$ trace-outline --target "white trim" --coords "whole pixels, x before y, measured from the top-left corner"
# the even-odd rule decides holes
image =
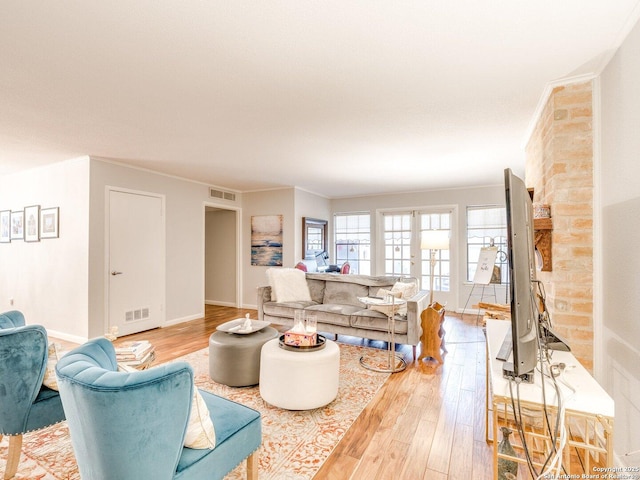
[[[72,335],[62,332],[55,330],[47,329],[47,335],[53,338],[70,342],[77,344],[82,344],[88,341],[87,337],[78,336],[76,335]]]
[[[186,322],[194,320],[201,319],[204,317],[204,311],[202,311],[196,314],[178,318],[171,320],[165,321],[161,328],[167,327]]]
[[[242,208],[237,206],[221,205],[206,200],[203,204],[203,224],[202,255],[202,263],[204,264],[205,260],[204,257],[206,249],[206,207],[218,208],[224,210],[230,210],[236,213],[235,223],[236,231],[236,287],[235,304],[224,304],[219,302],[215,303],[207,303],[213,301],[207,301],[204,297],[205,293],[204,288],[206,284],[206,273],[203,268],[203,303],[234,307],[239,309],[243,302],[243,271],[242,267],[243,263],[242,242]]]
[[[211,305],[218,306],[227,307],[240,308],[233,302],[224,302],[213,300],[206,300],[205,298],[205,305]]]
[[[605,377],[604,364],[605,348],[604,341],[605,337],[603,326],[604,313],[603,308],[603,265],[602,192],[602,153],[601,149],[602,133],[601,83],[599,77],[593,80],[592,87],[592,105],[593,171],[593,204],[592,208],[593,222],[592,232],[593,238],[593,333],[593,373],[596,380],[603,381]]]

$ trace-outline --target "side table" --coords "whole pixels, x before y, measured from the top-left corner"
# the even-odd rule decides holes
[[[406,304],[406,300],[400,299],[390,295],[389,298],[363,297],[358,297],[358,300],[369,308],[375,307],[376,310],[386,313],[388,320],[388,331],[389,335],[388,346],[388,358],[386,367],[380,367],[376,365],[372,365],[364,356],[360,358],[360,363],[363,367],[374,371],[386,373],[396,373],[405,370],[407,365],[403,355],[396,353],[395,348],[395,315],[401,306]]]
[[[422,329],[421,342],[421,352],[418,361],[426,357],[430,357],[436,360],[440,363],[444,363],[441,354],[441,350],[446,351],[444,344],[444,330],[443,326],[445,311],[444,307],[436,301],[425,309],[421,314],[421,325]]]

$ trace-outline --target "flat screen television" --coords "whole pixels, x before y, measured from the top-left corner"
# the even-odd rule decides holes
[[[538,359],[538,310],[535,301],[536,260],[535,256],[533,214],[532,201],[524,182],[507,168],[504,172],[504,179],[506,206],[508,260],[510,277],[511,327],[505,342],[511,342],[512,362],[505,362],[503,369],[506,375],[523,378],[530,381]]]

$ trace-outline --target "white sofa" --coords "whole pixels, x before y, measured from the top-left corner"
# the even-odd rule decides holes
[[[323,332],[355,336],[375,340],[388,341],[388,317],[383,313],[366,307],[357,297],[375,296],[381,288],[392,289],[396,282],[402,281],[399,277],[383,276],[345,275],[326,273],[305,273],[311,299],[280,302],[272,298],[272,290],[270,286],[258,286],[257,305],[259,319],[282,325],[293,325],[295,311],[300,310],[316,315],[318,331]],[[412,345],[414,360],[416,357],[416,346],[419,344],[422,332],[420,314],[428,305],[428,291],[423,290],[407,300],[406,315],[395,315],[395,338],[397,343]]]

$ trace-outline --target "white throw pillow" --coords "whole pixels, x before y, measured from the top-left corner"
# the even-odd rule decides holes
[[[59,345],[55,343],[51,343],[48,347],[48,357],[47,364],[43,381],[43,385],[53,390],[58,390],[57,378],[56,376],[55,369],[58,361],[66,352],[61,351]]]
[[[392,288],[393,293],[399,292],[401,294],[400,298],[402,298],[406,300],[412,297],[418,293],[417,283],[413,282],[396,282]]]
[[[269,283],[272,290],[272,299],[277,302],[311,301],[311,297],[307,282],[305,272],[295,268],[271,268],[266,271]]]
[[[194,393],[189,420],[184,442],[185,447],[196,449],[211,449],[215,448],[216,443],[214,426],[210,416],[209,411],[205,402],[197,388],[194,388]]]

